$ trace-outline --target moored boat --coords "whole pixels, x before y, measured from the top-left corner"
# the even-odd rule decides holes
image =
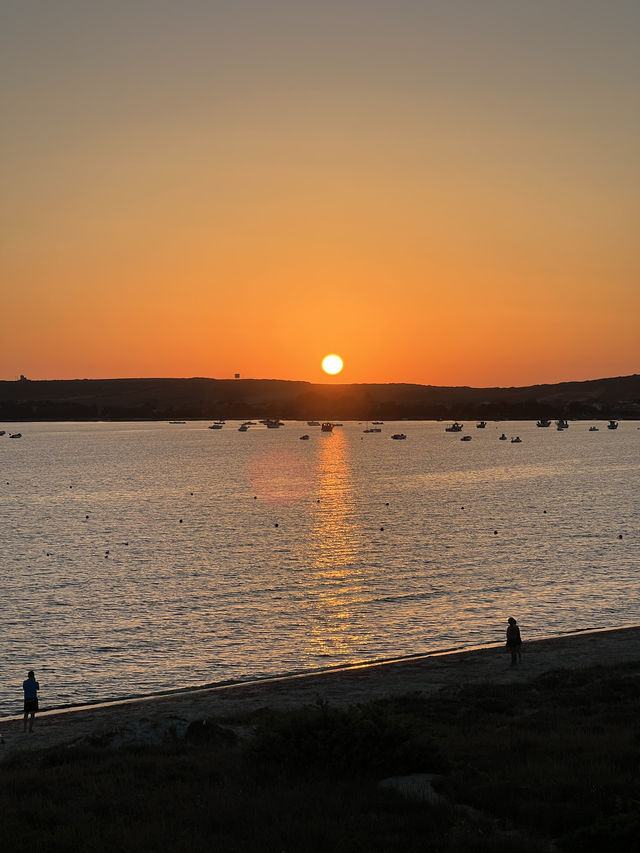
[[[545,428],[550,426],[551,422],[551,420],[547,418],[541,418],[537,421],[536,426],[539,427]]]
[[[485,429],[486,427],[486,421],[482,420],[480,423],[476,424],[476,428],[479,429]]]
[[[333,423],[331,422],[323,422],[321,426],[321,431],[329,433],[333,431]]]
[[[464,435],[466,436],[462,436],[460,440],[463,441],[467,442],[472,440],[472,436],[468,435]]]
[[[608,426],[607,424],[607,428],[610,430],[614,430],[618,428],[618,422],[615,420],[610,420]]]
[[[391,438],[395,440],[403,440],[407,438],[406,434],[402,433],[391,434]]]
[[[444,428],[446,432],[458,432],[462,431],[463,427],[464,426],[456,421],[448,427]]]

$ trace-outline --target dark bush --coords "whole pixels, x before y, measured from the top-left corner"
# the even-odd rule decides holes
[[[325,704],[278,715],[261,722],[248,746],[248,754],[262,763],[299,773],[318,772],[337,777],[361,775],[393,775],[417,772],[442,772],[445,768],[444,759],[435,745],[417,726],[406,719],[376,705],[351,707],[347,710],[334,709]]]

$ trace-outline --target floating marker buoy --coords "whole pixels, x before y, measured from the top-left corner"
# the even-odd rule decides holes
[[[496,530],[494,530],[494,535],[497,535],[498,531]]]
[[[544,511],[543,509],[543,513],[546,514],[547,512],[546,508]]]
[[[464,506],[463,507],[462,505],[461,510],[464,510]]]
[[[384,531],[384,527],[380,527],[380,531]]]
[[[621,533],[618,537],[618,539],[622,539],[623,538]]]
[[[85,518],[86,519],[88,520],[89,519],[89,515],[86,515]]]
[[[278,528],[280,526],[278,525],[280,524],[276,523],[275,522],[274,527]]]
[[[257,496],[253,496],[255,497],[252,499],[256,500],[257,498]]]
[[[386,504],[385,502],[385,506],[389,507],[387,506],[391,505],[387,502]]]
[[[183,523],[183,519],[179,519],[179,523],[181,524]]]

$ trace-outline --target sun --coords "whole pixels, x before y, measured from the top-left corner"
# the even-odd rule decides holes
[[[343,368],[343,361],[341,357],[335,354],[329,354],[322,359],[322,367],[325,372],[332,375],[335,375],[341,372]]]

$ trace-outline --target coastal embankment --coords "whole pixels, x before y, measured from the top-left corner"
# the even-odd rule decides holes
[[[32,734],[22,732],[22,716],[17,715],[0,720],[0,729],[4,742],[0,747],[0,760],[21,751],[74,745],[92,739],[112,740],[114,744],[130,742],[155,743],[164,740],[169,734],[180,736],[193,720],[239,716],[261,709],[290,709],[322,701],[339,708],[373,700],[414,693],[430,696],[474,684],[522,684],[552,670],[574,670],[597,666],[606,667],[640,660],[640,626],[595,630],[524,642],[522,664],[510,667],[510,658],[502,644],[361,664],[324,671],[238,683],[208,686],[172,693],[45,711],[37,715],[35,730]]]

